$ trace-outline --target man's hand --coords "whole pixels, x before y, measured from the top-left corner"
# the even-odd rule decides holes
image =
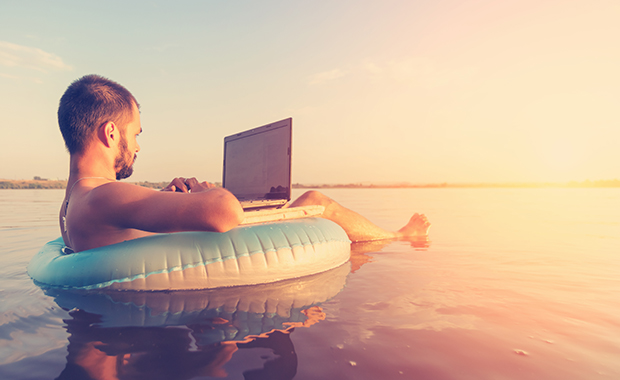
[[[215,185],[207,182],[199,182],[195,177],[189,178],[178,177],[173,179],[169,185],[165,187],[162,191],[178,192],[182,192],[186,193],[190,192],[201,192],[215,187]]]
[[[186,179],[185,182],[186,186],[188,187],[190,191],[194,193],[199,192],[206,191],[212,188],[215,188],[215,185],[211,183],[205,182],[207,181],[199,182],[196,178],[192,177],[193,178]]]
[[[178,177],[173,179],[169,185],[168,185],[163,189],[160,191],[179,192],[183,192],[187,193],[189,189],[187,187],[185,183],[185,178],[181,177]]]

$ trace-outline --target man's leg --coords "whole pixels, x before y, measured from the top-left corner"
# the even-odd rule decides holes
[[[385,230],[377,226],[364,217],[357,213],[342,206],[330,198],[317,191],[308,191],[293,202],[290,207],[306,206],[311,205],[320,205],[326,207],[322,217],[333,221],[341,226],[352,241],[364,241],[406,237],[426,236],[430,227],[430,224],[424,215],[414,214],[408,223],[398,231],[394,232]]]

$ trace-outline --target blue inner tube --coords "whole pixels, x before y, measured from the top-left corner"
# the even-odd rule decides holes
[[[28,274],[41,286],[55,288],[80,289],[159,290],[203,289],[267,283],[323,272],[339,266],[347,261],[350,255],[350,241],[342,228],[329,220],[318,218],[308,218],[238,227],[225,233],[203,232],[186,232],[155,235],[71,254],[63,254],[64,243],[61,237],[49,242],[31,260],[28,266]]]

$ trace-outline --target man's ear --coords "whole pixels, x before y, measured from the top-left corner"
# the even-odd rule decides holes
[[[103,144],[107,147],[111,147],[115,145],[119,140],[120,135],[119,134],[119,130],[115,123],[111,122],[107,122],[101,126],[98,130],[98,137]]]

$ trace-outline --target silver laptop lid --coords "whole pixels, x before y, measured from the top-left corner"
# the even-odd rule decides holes
[[[229,190],[241,201],[245,208],[250,207],[276,206],[283,205],[291,199],[291,156],[292,134],[292,117],[277,122],[225,137],[224,144],[223,187]]]

